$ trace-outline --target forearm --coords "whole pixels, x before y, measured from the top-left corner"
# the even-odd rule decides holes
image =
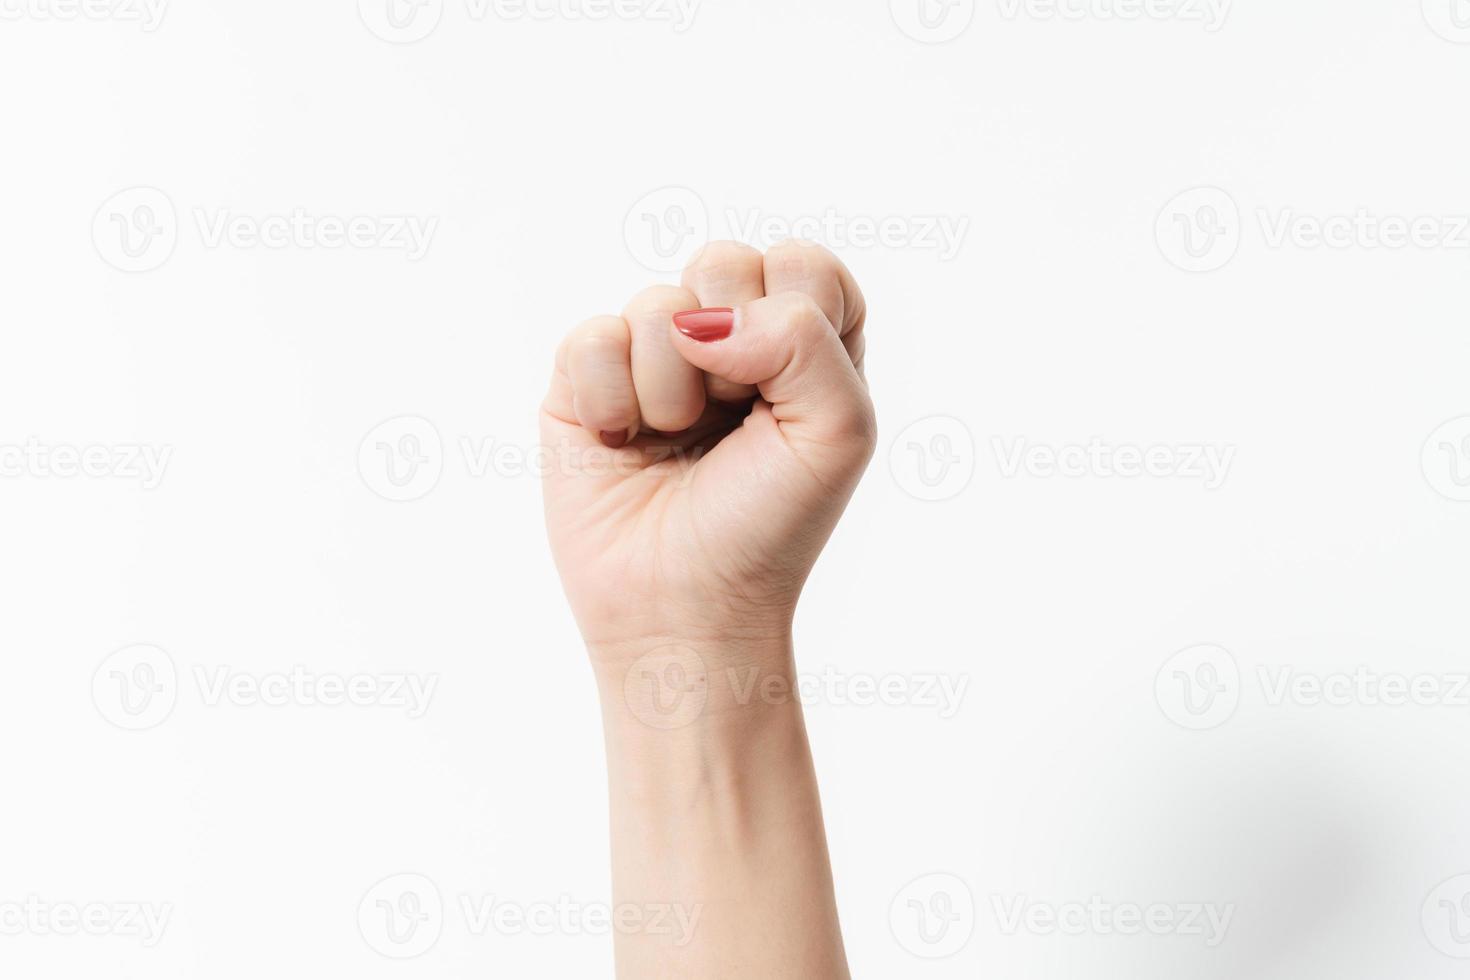
[[[791,643],[781,640],[719,645],[656,645],[598,656],[610,785],[614,899],[618,908],[665,909],[665,929],[617,930],[618,977],[628,980],[672,976],[696,980],[730,977],[814,980],[847,977],[815,775],[800,705],[793,695]]]

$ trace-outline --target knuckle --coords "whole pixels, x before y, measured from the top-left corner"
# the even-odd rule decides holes
[[[621,317],[608,315],[589,318],[578,325],[564,342],[580,346],[587,345],[618,344],[626,346],[627,328]]]
[[[783,306],[784,316],[790,330],[801,334],[814,333],[819,331],[830,332],[831,328],[821,307],[814,298],[804,293],[792,292],[778,295]]]
[[[770,248],[766,256],[766,267],[770,277],[785,280],[810,281],[836,277],[841,263],[830,250],[818,243],[801,239],[788,239]]]
[[[687,289],[677,286],[661,284],[648,287],[636,294],[625,309],[624,316],[630,323],[643,323],[680,311],[697,307],[698,301]]]
[[[588,333],[577,336],[571,341],[570,358],[571,363],[603,362],[618,359],[627,360],[629,345],[626,337],[619,337],[611,334],[595,333]]]
[[[718,241],[707,244],[697,253],[685,270],[685,280],[708,284],[719,284],[748,281],[761,273],[762,257],[759,251],[743,243],[732,241]]]

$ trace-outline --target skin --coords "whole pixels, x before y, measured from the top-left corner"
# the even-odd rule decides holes
[[[873,408],[862,373],[864,301],[851,274],[828,250],[804,242],[785,243],[764,253],[733,242],[707,245],[684,272],[680,286],[655,286],[636,295],[618,316],[594,317],[574,329],[561,344],[542,414],[542,438],[553,459],[543,488],[550,541],[570,604],[586,642],[601,696],[609,775],[615,908],[672,908],[686,926],[614,929],[618,977],[625,979],[748,977],[812,980],[848,977],[815,776],[799,701],[780,682],[795,682],[791,622],[803,584],[872,456],[876,440]],[[709,307],[735,307],[734,329],[727,339],[702,344],[675,329],[673,313]]]

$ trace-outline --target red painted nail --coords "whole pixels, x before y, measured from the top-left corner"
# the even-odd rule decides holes
[[[626,431],[616,431],[604,430],[599,432],[599,437],[602,443],[610,449],[618,449],[623,447],[628,441],[628,435]]]
[[[730,308],[706,308],[697,310],[676,313],[673,318],[676,327],[680,332],[694,340],[701,342],[713,342],[723,340],[730,336],[734,325],[734,311]]]

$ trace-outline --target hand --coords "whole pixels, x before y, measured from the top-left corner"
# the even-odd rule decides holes
[[[862,373],[864,302],[849,272],[824,248],[791,242],[765,254],[731,242],[706,247],[685,272],[682,287],[652,287],[633,298],[621,316],[589,319],[562,343],[542,416],[543,444],[551,452],[544,495],[552,549],[597,670],[607,747],[614,891],[618,903],[671,902],[700,923],[688,941],[647,934],[616,936],[619,978],[757,976],[774,980],[847,980],[846,968],[813,765],[799,702],[788,697],[748,700],[730,677],[742,669],[792,682],[791,620],[800,589],[875,449],[875,418]]]
[[[707,245],[684,272],[681,287],[654,286],[636,295],[619,316],[596,317],[575,328],[561,345],[542,413],[542,437],[551,461],[544,488],[550,540],[571,605],[594,657],[616,662],[662,637],[686,642],[737,635],[765,641],[787,636],[799,591],[875,449],[875,416],[862,373],[864,301],[851,274],[828,250],[808,243],[788,242],[765,253],[733,242]],[[677,314],[733,306],[732,313]]]

